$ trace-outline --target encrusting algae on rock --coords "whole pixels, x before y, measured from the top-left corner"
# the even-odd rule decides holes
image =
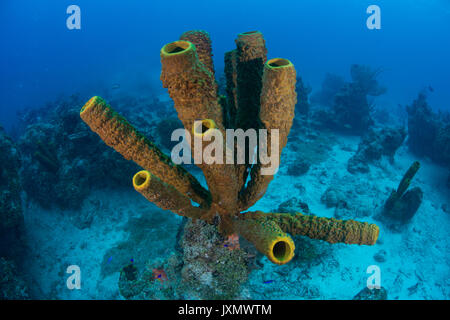
[[[349,220],[339,220],[332,218],[323,218],[310,215],[283,213],[244,212],[258,201],[265,193],[274,173],[264,174],[265,165],[261,161],[252,164],[247,157],[245,164],[205,163],[197,165],[205,175],[208,190],[202,187],[195,177],[174,162],[119,115],[100,97],[92,97],[81,110],[81,117],[106,143],[129,160],[133,160],[145,170],[138,172],[133,179],[135,189],[161,208],[189,218],[204,220],[209,223],[218,224],[219,230],[225,237],[237,233],[249,241],[275,264],[285,264],[293,258],[295,247],[290,235],[301,235],[333,243],[374,245],[380,232],[376,225]],[[286,144],[293,120],[297,96],[295,91],[296,73],[294,66],[289,60],[280,58],[267,60],[267,51],[262,33],[256,31],[241,33],[236,41],[236,49],[225,55],[226,90],[228,97],[219,96],[215,78],[209,34],[203,30],[186,31],[179,40],[165,45],[161,50],[161,61],[162,65],[161,80],[173,101],[179,118],[188,132],[200,138],[210,135],[213,129],[218,129],[225,137],[225,130],[230,128],[251,129],[267,129],[267,141],[278,132],[278,149],[267,152],[278,152],[278,158]],[[190,200],[200,204],[195,207]],[[257,148],[265,147],[260,143]]]

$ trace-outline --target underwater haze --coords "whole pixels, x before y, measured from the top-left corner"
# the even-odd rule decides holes
[[[450,0],[303,1],[231,0],[114,1],[100,0],[1,0],[0,13],[0,299],[267,299],[446,300],[450,298],[450,83]],[[202,137],[212,128],[272,129],[282,119],[280,167],[271,180],[260,174],[260,165],[176,165],[169,158],[178,141],[171,141],[172,131],[183,127],[196,134],[189,114],[212,122],[200,127]],[[167,62],[172,55],[191,52],[181,41],[172,52],[167,44],[179,40],[182,33],[196,48],[191,68],[180,70]],[[80,8],[80,28],[70,28],[70,5]],[[202,50],[211,39],[213,68]],[[283,77],[269,76],[276,69],[287,70]],[[380,10],[367,12],[373,4]]]
[[[223,70],[223,54],[232,48],[235,35],[246,30],[260,29],[268,43],[271,57],[289,57],[296,66],[299,73],[315,88],[319,86],[326,71],[348,76],[348,66],[353,63],[369,64],[383,69],[382,78],[389,90],[385,103],[390,105],[407,104],[424,86],[432,86],[435,91],[430,97],[431,105],[437,109],[449,109],[450,93],[448,82],[450,47],[448,36],[450,29],[450,2],[445,0],[420,1],[342,1],[243,1],[133,1],[76,1],[82,12],[82,30],[67,30],[65,22],[67,17],[66,8],[75,2],[44,0],[38,1],[2,1],[0,9],[0,31],[2,40],[0,89],[1,105],[0,117],[2,125],[9,127],[14,123],[16,110],[35,107],[62,93],[80,92],[87,97],[94,95],[99,85],[109,86],[119,81],[122,87],[150,86],[159,91],[159,51],[163,44],[175,39],[185,30],[204,29],[211,34],[214,47],[214,57],[217,70]],[[369,31],[366,26],[366,7],[377,3],[382,9],[382,29]]]

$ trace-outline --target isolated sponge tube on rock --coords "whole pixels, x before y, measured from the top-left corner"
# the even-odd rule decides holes
[[[385,209],[389,211],[393,209],[395,205],[404,194],[409,187],[412,180],[420,168],[420,162],[416,161],[414,161],[402,178],[402,179],[398,186],[397,190],[393,190],[385,204]]]

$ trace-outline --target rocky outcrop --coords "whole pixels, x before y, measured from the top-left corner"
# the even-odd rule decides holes
[[[397,150],[402,144],[406,136],[406,132],[404,128],[378,127],[370,129],[359,144],[356,153],[348,160],[347,169],[350,173],[363,172],[369,172],[369,164],[379,160],[385,155],[391,163],[394,161],[394,156]]]

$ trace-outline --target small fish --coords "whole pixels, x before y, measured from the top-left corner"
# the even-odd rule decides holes
[[[263,282],[264,284],[268,284],[274,282],[274,280],[268,280]]]
[[[112,260],[112,256],[108,258],[107,263],[110,263]]]
[[[120,88],[120,84],[113,84],[112,89],[115,89],[113,90],[118,89]]]
[[[168,280],[168,278],[164,270],[162,269],[152,269],[153,277],[153,279],[158,279],[161,283]]]

